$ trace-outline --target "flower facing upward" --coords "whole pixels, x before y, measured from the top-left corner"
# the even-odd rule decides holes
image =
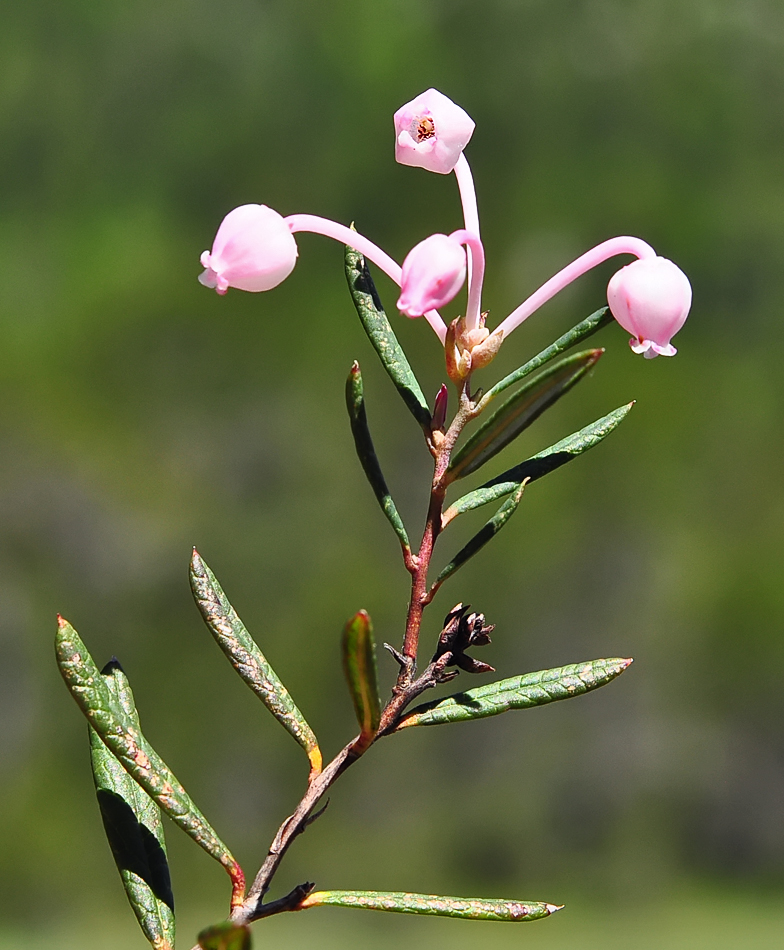
[[[199,260],[205,269],[198,279],[205,286],[216,289],[219,294],[225,294],[229,287],[254,292],[269,290],[281,283],[294,269],[298,253],[296,243],[284,218],[268,206],[256,204],[245,204],[228,213],[218,229],[211,252],[205,251]]]
[[[688,278],[675,264],[665,258],[656,256],[637,260],[619,270],[611,279],[608,286],[608,301],[612,313],[618,323],[633,336],[630,345],[634,353],[644,353],[647,359],[659,355],[672,356],[678,351],[669,341],[682,327],[690,309],[692,293]]]
[[[401,281],[401,293],[397,303],[398,310],[410,317],[419,317],[428,311],[442,307],[451,301],[463,285],[466,275],[466,254],[461,244],[451,236],[437,233],[430,236],[415,246],[403,261]]]
[[[453,170],[472,135],[475,124],[465,111],[441,93],[431,88],[400,108],[394,115],[396,139],[395,158],[401,164],[419,167],[442,174],[448,174]]]

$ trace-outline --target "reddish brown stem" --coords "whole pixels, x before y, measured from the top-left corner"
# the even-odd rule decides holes
[[[442,512],[449,480],[447,472],[453,448],[465,424],[477,414],[466,380],[460,393],[459,409],[448,430],[436,440],[435,433],[428,443],[434,458],[434,471],[427,517],[420,549],[416,555],[404,549],[405,564],[412,576],[411,597],[408,610],[402,654],[395,654],[402,666],[393,694],[382,713],[379,728],[373,740],[391,732],[406,706],[421,693],[443,680],[446,657],[430,664],[421,676],[416,677],[416,662],[423,611],[434,595],[427,582],[429,568],[435,544],[442,527]],[[298,909],[298,900],[307,894],[311,885],[301,885],[281,900],[264,904],[263,899],[283,857],[296,836],[300,834],[315,817],[313,811],[318,802],[340,775],[358,759],[365,749],[359,747],[355,738],[343,748],[321,773],[311,777],[306,792],[293,814],[282,823],[269,849],[267,856],[244,901],[232,909],[231,918],[235,923],[247,923],[280,912]]]

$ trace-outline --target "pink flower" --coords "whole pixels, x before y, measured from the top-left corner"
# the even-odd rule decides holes
[[[449,303],[456,295],[464,283],[466,275],[466,254],[460,242],[452,236],[438,233],[430,236],[415,246],[406,257],[402,266],[401,293],[397,303],[398,310],[410,317],[420,317],[429,310],[437,309]]]
[[[647,359],[658,355],[673,356],[678,351],[669,341],[683,326],[690,309],[692,293],[688,278],[676,265],[667,259],[658,256],[637,260],[620,269],[609,282],[607,294],[611,312],[619,324],[634,336],[629,343],[634,353],[644,353]]]
[[[475,124],[465,111],[437,90],[431,88],[400,108],[394,115],[396,139],[395,159],[401,164],[419,167],[442,174],[448,174],[454,169],[473,132]]]
[[[266,291],[278,285],[293,271],[297,257],[297,246],[287,223],[283,217],[265,205],[247,204],[230,211],[223,220],[217,232],[211,252],[205,251],[200,258],[204,271],[198,278],[203,285],[216,289],[219,294],[225,294],[229,287],[252,292]]]

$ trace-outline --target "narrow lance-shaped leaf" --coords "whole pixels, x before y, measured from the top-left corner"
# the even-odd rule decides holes
[[[207,928],[199,934],[197,946],[203,950],[251,950],[251,936],[250,929],[247,925],[234,923],[230,921],[226,921]]]
[[[574,386],[597,362],[604,351],[599,349],[584,352],[563,359],[526,384],[506,402],[472,434],[465,444],[454,454],[448,469],[448,477],[455,479],[464,477],[474,472],[513,441],[547,409]]]
[[[620,424],[634,405],[634,401],[617,409],[591,425],[570,436],[548,449],[513,467],[482,485],[481,489],[497,487],[503,484],[518,483],[524,479],[532,481],[539,478],[598,444]]]
[[[492,502],[516,490],[523,481],[533,482],[597,445],[621,423],[635,403],[631,403],[612,412],[489,481],[479,488],[461,497],[444,512],[443,520],[446,524],[458,515]]]
[[[363,256],[352,248],[346,247],[345,256],[345,271],[353,301],[365,331],[387,372],[410,411],[426,433],[430,432],[431,414],[420,386],[394,333],[384,310]]]
[[[441,571],[435,581],[432,590],[434,591],[450,576],[487,544],[509,520],[514,513],[522,499],[525,483],[519,483],[510,498],[509,498],[500,506],[498,510]]]
[[[109,844],[131,906],[147,939],[156,950],[173,950],[175,939],[174,904],[160,811],[157,805],[127,772],[91,726],[89,730],[92,767],[100,812]],[[139,721],[129,683],[118,662],[113,659],[101,672],[110,694],[135,729],[139,731]]]
[[[410,552],[410,542],[404,525],[387,486],[377,458],[367,422],[362,379],[359,364],[355,361],[348,377],[346,385],[346,400],[356,451],[363,469],[382,510],[398,537],[405,552]]]
[[[76,630],[60,616],[56,638],[56,657],[60,671],[71,694],[98,735],[126,771],[179,827],[225,868],[232,881],[232,906],[242,903],[245,884],[243,872],[231,853],[193,802],[175,776],[114,699],[88,650]]]
[[[315,735],[301,712],[236,613],[210,569],[194,548],[190,569],[191,588],[197,605],[215,640],[239,675],[283,726],[304,749],[310,761],[312,775],[321,771],[322,757]]]
[[[417,706],[405,714],[395,730],[416,726],[435,725],[484,718],[512,710],[538,706],[580,695],[603,686],[621,674],[632,663],[631,659],[611,658],[590,661],[505,679]]]
[[[349,620],[344,629],[342,645],[343,666],[360,728],[360,735],[352,748],[355,753],[362,753],[371,743],[380,724],[381,706],[378,688],[375,649],[371,619],[365,610],[361,610]]]
[[[582,321],[530,360],[494,385],[484,396],[479,404],[482,409],[507,388],[515,384],[542,366],[568,349],[586,339],[605,326],[612,322],[613,318],[608,307],[603,307]]]
[[[476,898],[463,898],[402,892],[351,891],[319,891],[313,893],[302,902],[300,909],[322,906],[339,906],[398,913],[493,921],[522,922],[544,918],[561,909],[558,905],[541,902]]]

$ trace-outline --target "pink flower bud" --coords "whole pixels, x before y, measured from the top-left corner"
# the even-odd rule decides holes
[[[463,246],[456,240],[444,234],[434,234],[418,244],[409,252],[402,266],[401,291],[396,307],[408,317],[418,317],[430,310],[438,309],[451,301],[463,285],[466,274],[466,255]]]
[[[446,175],[453,170],[472,135],[475,124],[465,111],[437,90],[431,88],[400,108],[394,115],[396,138],[395,159],[401,164],[419,167]]]
[[[216,289],[219,294],[225,294],[229,287],[252,292],[258,292],[272,289],[284,280],[294,268],[298,252],[296,242],[284,218],[266,205],[247,204],[236,208],[226,215],[217,232],[211,252],[205,251],[201,256],[201,264],[205,269],[198,279],[205,286]]]
[[[619,324],[634,336],[629,343],[634,353],[644,353],[647,359],[658,355],[671,356],[677,352],[670,340],[682,327],[690,309],[692,293],[688,278],[673,262],[661,257],[650,257],[632,262],[619,270],[609,282],[607,294],[611,312]]]

